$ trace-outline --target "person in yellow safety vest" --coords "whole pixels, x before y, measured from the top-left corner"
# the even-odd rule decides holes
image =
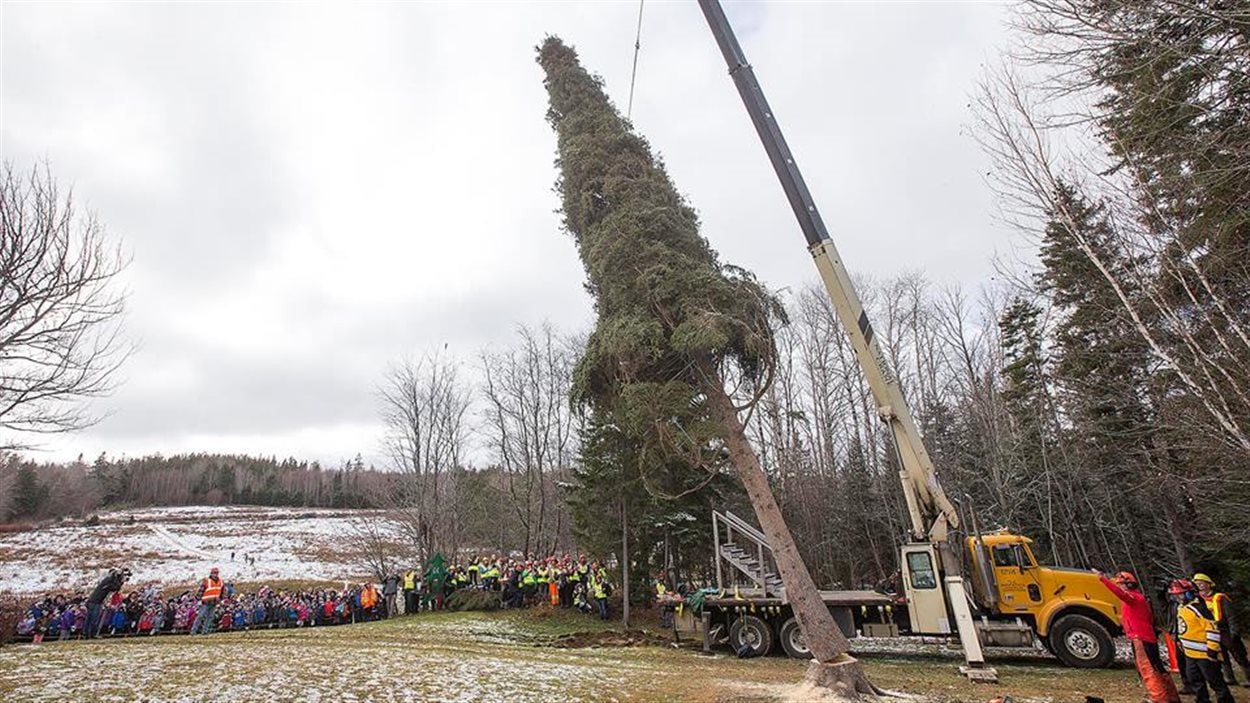
[[[207,634],[212,627],[213,613],[222,595],[223,583],[219,576],[219,569],[215,566],[211,568],[209,576],[201,582],[199,591],[200,605],[193,623],[190,634]]]
[[[607,603],[608,587],[606,579],[599,577],[599,573],[592,570],[588,584],[592,595],[596,603],[600,620],[608,620],[609,616]]]
[[[582,581],[587,581],[590,574],[586,556],[584,555],[579,555],[578,563],[573,566],[578,575],[578,579]]]
[[[474,587],[478,587],[480,584],[480,573],[482,566],[480,565],[478,557],[475,556],[467,568],[470,584]]]
[[[416,612],[417,608],[417,580],[418,576],[415,570],[411,569],[404,573],[403,582],[403,591],[405,608],[404,610],[405,614],[411,614]]]
[[[1232,665],[1234,661],[1240,666],[1246,679],[1244,686],[1250,688],[1250,664],[1242,637],[1242,633],[1236,618],[1230,597],[1226,594],[1215,590],[1215,581],[1205,574],[1197,573],[1192,579],[1199,593],[1211,612],[1222,636],[1222,667],[1225,681],[1235,687],[1237,683]]]
[[[1178,596],[1182,604],[1178,610],[1178,620],[1177,629],[1179,642],[1186,655],[1187,680],[1195,690],[1196,703],[1210,703],[1207,685],[1216,693],[1216,703],[1236,703],[1224,679],[1220,663],[1221,635],[1213,616],[1192,582],[1185,579],[1179,579],[1172,582],[1169,593]]]
[[[497,565],[492,563],[487,565],[481,572],[482,587],[488,590],[495,590],[497,582],[500,576],[500,571]]]
[[[532,562],[528,562],[522,572],[521,579],[522,592],[527,600],[531,599],[536,592],[537,584],[537,573],[533,566]]]
[[[661,627],[666,628],[671,628],[674,623],[674,608],[673,603],[674,599],[664,571],[659,571],[656,576],[655,581],[656,603],[660,611],[660,619]]]

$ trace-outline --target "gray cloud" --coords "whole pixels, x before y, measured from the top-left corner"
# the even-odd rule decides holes
[[[470,369],[481,346],[508,344],[517,325],[549,320],[570,331],[590,325],[592,310],[572,241],[558,229],[553,136],[543,118],[546,98],[532,48],[548,32],[572,42],[622,107],[629,87],[636,5],[631,3],[299,5],[301,4],[6,4],[1,42],[0,153],[21,167],[43,158],[132,250],[130,332],[141,344],[117,393],[100,407],[112,413],[100,426],[50,445],[57,455],[201,449],[290,453],[337,459],[377,446],[375,389],[390,362],[446,344]],[[990,196],[980,181],[985,161],[962,129],[970,119],[966,104],[983,62],[1003,36],[1000,6],[979,4],[728,3],[728,10],[847,262],[858,272],[879,277],[921,267],[940,281],[975,284],[988,274],[990,253],[1004,236],[990,225]],[[774,287],[795,287],[815,277],[796,226],[698,9],[692,2],[647,4],[633,117],[702,216],[706,234],[725,259],[749,267]]]

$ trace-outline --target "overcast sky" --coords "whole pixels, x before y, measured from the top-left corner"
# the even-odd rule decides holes
[[[551,322],[568,331],[590,327],[592,310],[572,240],[558,229],[554,136],[544,119],[547,100],[532,48],[549,32],[573,44],[622,110],[628,95],[637,2],[350,4],[91,3],[0,4],[0,156],[21,170],[47,159],[56,177],[97,214],[134,257],[125,282],[130,291],[126,331],[138,346],[115,394],[95,406],[109,417],[89,430],[46,443],[44,457],[219,451],[301,456],[335,464],[358,453],[380,461],[376,390],[390,362],[439,347],[470,361],[482,345],[508,345],[518,324]],[[938,282],[976,286],[989,277],[993,253],[1011,248],[1010,235],[994,222],[984,157],[968,134],[970,93],[1005,41],[1004,5],[976,3],[729,3],[726,8],[847,264],[857,273],[883,277],[918,268]],[[725,260],[746,266],[775,288],[795,287],[816,278],[802,238],[696,4],[652,1],[645,6],[633,119],[702,216],[705,234]]]

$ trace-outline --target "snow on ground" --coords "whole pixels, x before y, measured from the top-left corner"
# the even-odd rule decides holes
[[[619,696],[603,696],[604,691],[619,691],[635,675],[650,681],[658,669],[627,650],[574,651],[539,648],[501,638],[501,632],[519,632],[516,625],[502,618],[467,614],[440,614],[367,625],[219,634],[201,638],[170,637],[63,643],[0,649],[0,693],[17,691],[14,700],[47,703],[89,699],[101,703],[140,701],[368,701],[468,703],[485,700],[530,701],[566,700],[607,702]]]
[[[594,618],[567,611],[547,612],[540,610],[485,613],[430,613],[359,625],[231,632],[202,637],[132,637],[93,641],[51,642],[0,648],[0,699],[6,703],[123,702],[140,701],[233,702],[409,702],[468,703],[476,701],[584,701],[596,703],[655,701],[750,701],[754,703],[809,702],[811,690],[795,689],[808,663],[779,656],[742,659],[724,652],[705,657],[694,647],[600,645],[581,648],[535,646],[536,636],[620,632]],[[884,688],[924,696],[904,698],[919,703],[981,703],[997,696],[1025,703],[1068,703],[1094,693],[1109,703],[1140,702],[1140,685],[1131,666],[1110,670],[1075,670],[1042,660],[993,661],[1002,681],[998,686],[971,682],[957,673],[958,658],[890,655],[863,658],[869,677]]]
[[[354,556],[353,521],[383,518],[375,511],[241,506],[189,506],[127,510],[101,514],[97,525],[68,521],[26,532],[0,534],[0,591],[27,593],[91,588],[110,566],[128,566],[134,573],[131,584],[189,585],[206,575],[211,566],[219,566],[226,580],[245,581],[358,579],[363,572]]]

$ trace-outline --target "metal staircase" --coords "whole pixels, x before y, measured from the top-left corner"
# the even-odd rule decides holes
[[[723,569],[723,563],[728,563],[767,595],[785,599],[783,581],[770,567],[772,549],[762,532],[731,512],[713,511],[714,548],[718,555],[716,570],[718,588],[725,588]]]

